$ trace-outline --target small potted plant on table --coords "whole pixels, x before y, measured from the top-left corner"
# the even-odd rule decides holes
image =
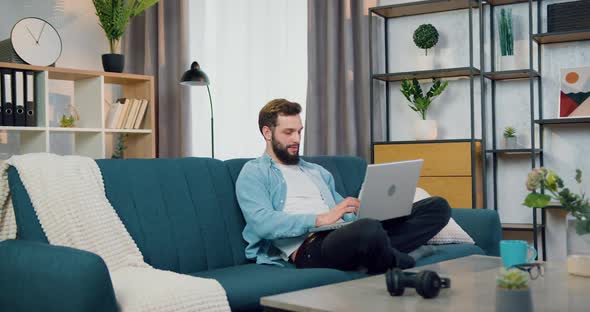
[[[512,311],[525,312],[533,311],[531,294],[530,289],[528,286],[528,275],[518,269],[514,268],[507,269],[501,268],[496,280],[497,284],[496,291],[496,311],[508,312]]]

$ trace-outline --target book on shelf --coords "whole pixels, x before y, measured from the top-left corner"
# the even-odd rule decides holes
[[[122,102],[121,112],[118,117],[118,120],[115,128],[120,129],[122,129],[125,123],[127,117],[129,113],[129,109],[131,105],[131,103],[130,99],[126,98],[123,103]]]
[[[105,122],[105,127],[112,129],[139,129],[147,111],[148,101],[147,99],[124,98],[120,98],[109,107]]]
[[[140,99],[133,99],[130,109],[129,114],[126,120],[124,127],[126,129],[132,129],[134,124],[135,119],[137,115],[141,101]]]
[[[107,116],[105,120],[105,128],[114,128],[116,124],[117,118],[117,114],[120,110],[121,107],[120,103],[121,99],[117,99],[117,101],[108,105],[109,110],[108,108]]]
[[[143,98],[140,109],[138,113],[138,116],[136,120],[133,128],[135,129],[139,129],[142,123],[146,113],[148,105],[148,100]]]

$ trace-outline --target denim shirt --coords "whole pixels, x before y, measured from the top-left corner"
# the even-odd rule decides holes
[[[268,154],[264,153],[261,157],[251,160],[244,165],[236,182],[236,193],[238,201],[246,221],[246,225],[242,233],[245,240],[248,244],[245,251],[246,259],[256,259],[257,264],[271,264],[282,265],[277,261],[281,260],[280,251],[272,245],[272,240],[306,235],[315,225],[317,214],[289,214],[282,212],[286,201],[287,189],[286,183],[282,173]],[[324,201],[328,207],[332,208],[343,200],[342,196],[336,192],[334,178],[326,169],[319,165],[300,160],[298,165],[305,174],[307,174],[317,187]],[[346,221],[352,221],[356,218],[354,214],[347,214],[342,218]]]

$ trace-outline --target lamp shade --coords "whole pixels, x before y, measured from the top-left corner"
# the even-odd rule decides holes
[[[199,64],[196,62],[192,62],[191,68],[182,75],[180,83],[184,85],[195,86],[204,86],[209,85],[209,79],[205,72],[201,71]]]

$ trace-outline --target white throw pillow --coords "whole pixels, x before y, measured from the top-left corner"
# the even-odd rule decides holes
[[[426,243],[429,244],[436,245],[445,244],[456,244],[458,243],[475,244],[472,238],[457,224],[453,218],[450,218],[448,224],[437,234]],[[427,198],[431,197],[426,191],[420,188],[416,188],[416,194],[415,192],[414,202]]]

